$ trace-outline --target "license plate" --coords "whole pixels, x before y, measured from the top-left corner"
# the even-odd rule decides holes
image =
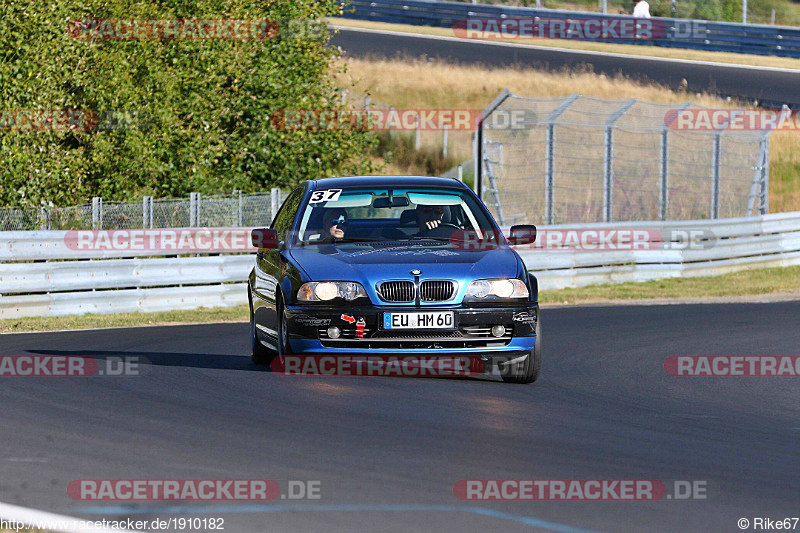
[[[415,312],[393,313],[384,313],[383,328],[386,329],[452,329],[455,327],[454,322],[454,313],[450,311],[442,312]]]

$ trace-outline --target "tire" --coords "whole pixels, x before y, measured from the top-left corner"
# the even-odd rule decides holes
[[[536,339],[534,347],[528,357],[522,362],[515,363],[514,365],[506,366],[501,373],[503,381],[507,383],[526,384],[535,382],[538,378],[540,373],[542,357],[541,348],[541,335],[540,324],[541,318],[537,316],[536,333]]]
[[[260,366],[265,365],[269,365],[277,354],[273,351],[266,347],[258,340],[257,331],[255,325],[255,320],[251,301],[250,310],[250,324],[251,346],[251,359],[254,364]]]
[[[281,358],[281,362],[284,362],[284,356],[292,354],[288,339],[288,331],[287,318],[286,316],[282,297],[279,297],[277,303],[277,310],[279,322],[278,335],[278,350],[277,355]]]

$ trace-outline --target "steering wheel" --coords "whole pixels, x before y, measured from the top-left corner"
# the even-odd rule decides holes
[[[430,230],[421,230],[420,235],[414,238],[423,240],[426,238],[449,238],[452,236],[453,232],[460,229],[458,226],[451,223],[440,223],[437,227]]]

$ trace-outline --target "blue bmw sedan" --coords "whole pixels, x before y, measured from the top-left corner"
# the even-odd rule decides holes
[[[464,183],[448,178],[393,176],[357,176],[306,181],[288,196],[269,228],[253,230],[252,239],[258,250],[248,286],[252,359],[255,364],[269,364],[276,356],[299,355],[409,354],[437,357],[468,356],[481,359],[484,372],[498,371],[506,382],[531,383],[537,379],[542,361],[537,279],[526,268],[518,254],[509,246],[533,243],[536,235],[535,226],[513,226],[506,239],[481,200]]]

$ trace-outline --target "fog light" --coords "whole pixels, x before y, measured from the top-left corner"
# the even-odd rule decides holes
[[[506,328],[502,325],[496,325],[491,328],[491,334],[495,337],[500,337],[504,335],[506,331]]]
[[[330,339],[337,339],[340,337],[341,333],[341,329],[335,326],[332,326],[327,329],[327,334]]]

